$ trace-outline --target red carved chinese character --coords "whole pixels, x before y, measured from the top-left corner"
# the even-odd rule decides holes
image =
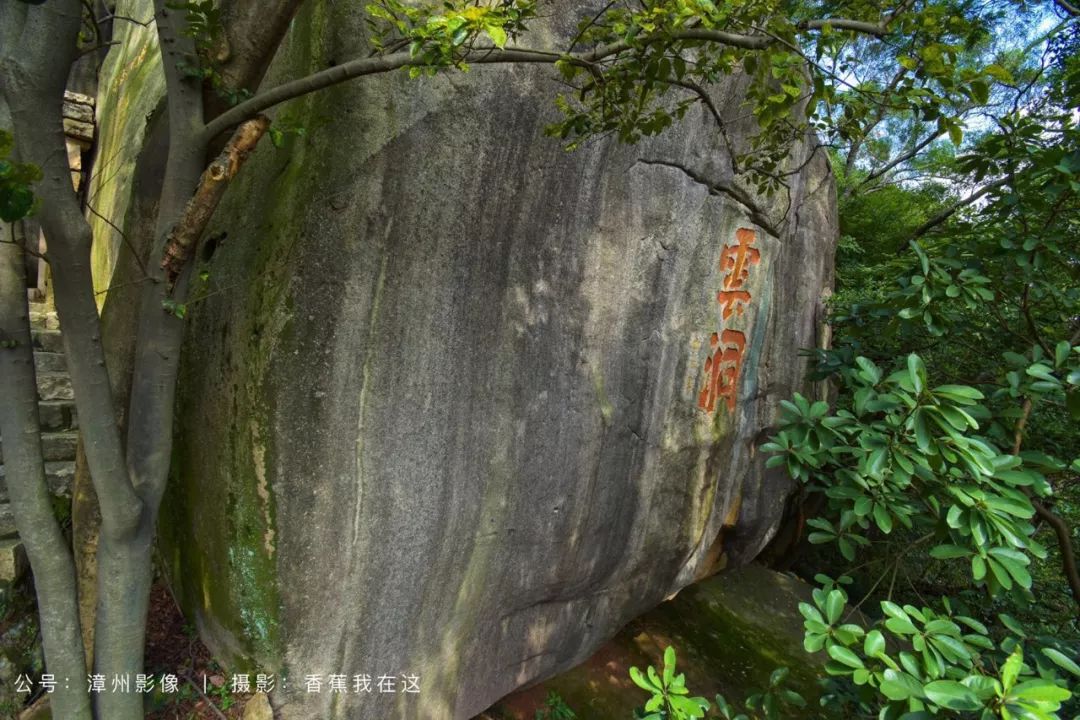
[[[750,266],[760,263],[760,251],[752,246],[757,236],[753,229],[741,228],[736,231],[737,244],[726,246],[721,253],[720,264],[721,271],[727,273],[722,284],[725,290],[741,290],[748,278]]]
[[[746,341],[744,333],[733,330],[723,330],[721,334],[713,333],[710,339],[710,347],[713,353],[705,362],[706,385],[699,394],[698,406],[709,413],[714,411],[717,398],[723,398],[729,411],[733,412],[736,406],[739,376]]]
[[[729,319],[732,314],[742,315],[746,306],[750,303],[751,299],[750,293],[744,290],[720,290],[717,295],[717,299],[722,308],[722,318],[725,320]]]

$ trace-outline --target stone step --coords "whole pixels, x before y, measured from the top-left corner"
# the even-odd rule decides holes
[[[16,535],[17,531],[11,505],[7,502],[0,504],[0,539],[5,539]]]
[[[66,356],[62,353],[52,352],[37,350],[34,354],[36,373],[60,373],[67,372]]]
[[[50,330],[59,330],[59,323],[57,313],[53,310],[38,309],[31,306],[30,311],[30,320],[31,328]]]
[[[44,401],[55,400],[73,400],[74,395],[70,377],[67,373],[39,373],[37,377],[38,393],[39,399]]]
[[[78,439],[78,431],[62,431],[60,432],[42,432],[41,436],[43,457],[45,461],[75,461]],[[3,464],[3,441],[0,437],[0,464]]]
[[[35,350],[43,350],[48,352],[63,353],[64,349],[61,333],[57,330],[36,328],[32,330],[32,339]]]
[[[39,415],[42,432],[56,432],[75,429],[78,427],[77,414],[74,402],[70,400],[39,401]]]
[[[62,462],[45,462],[46,477],[50,492],[55,496],[70,497],[76,464],[72,461]],[[7,466],[0,466],[0,502],[7,502],[8,498],[6,483]]]

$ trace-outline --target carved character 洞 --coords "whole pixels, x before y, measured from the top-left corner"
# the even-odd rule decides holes
[[[723,399],[729,411],[734,411],[736,406],[738,383],[746,341],[745,333],[734,330],[723,330],[720,334],[713,333],[710,340],[711,355],[705,361],[706,386],[700,391],[698,403],[699,407],[707,412],[713,412],[718,398]]]

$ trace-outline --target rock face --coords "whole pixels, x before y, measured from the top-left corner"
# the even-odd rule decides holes
[[[469,718],[512,690],[578,664],[629,620],[696,579],[752,559],[774,532],[790,483],[765,469],[758,446],[780,400],[808,387],[799,349],[818,345],[821,296],[831,284],[835,218],[833,185],[823,153],[808,143],[794,152],[788,190],[766,200],[741,191],[713,119],[702,110],[659,139],[629,147],[602,140],[572,154],[542,134],[559,87],[549,67],[489,67],[412,82],[402,73],[349,84],[277,109],[277,127],[303,126],[281,149],[262,146],[230,190],[204,245],[182,373],[174,472],[162,519],[162,548],[179,594],[210,647],[235,663],[279,678],[272,701],[282,718]],[[363,21],[358,4],[306,2],[265,85],[362,53]],[[739,77],[714,93],[737,146],[749,136]],[[562,1],[567,21],[556,33],[571,29],[580,6]],[[330,675],[347,675],[349,692],[330,692]],[[355,675],[371,675],[374,692],[355,692]],[[393,675],[395,692],[379,692],[375,682]],[[322,678],[322,692],[305,691],[308,675]]]

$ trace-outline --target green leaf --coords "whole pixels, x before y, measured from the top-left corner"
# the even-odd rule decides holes
[[[913,353],[908,355],[907,362],[908,375],[915,392],[917,394],[921,393],[925,385],[926,373],[925,365],[918,355]]]
[[[34,204],[34,195],[28,187],[21,186],[5,187],[0,194],[0,218],[3,222],[12,223],[30,214]]]
[[[977,103],[983,105],[987,103],[989,99],[989,86],[984,80],[973,80],[969,87],[972,99]]]
[[[845,604],[844,594],[839,590],[832,590],[827,596],[825,604],[825,610],[828,624],[832,625],[839,621]]]
[[[495,45],[501,49],[505,47],[507,40],[507,33],[503,27],[495,25],[485,25],[485,31]]]
[[[1042,648],[1041,652],[1056,665],[1066,671],[1079,678],[1080,678],[1080,666],[1073,660],[1069,658],[1059,651],[1053,648]]]
[[[890,601],[883,601],[879,604],[882,610],[888,616],[905,620],[909,620],[907,613],[898,605]]]
[[[947,559],[952,559],[971,556],[972,552],[970,549],[955,545],[947,544],[943,544],[932,548],[929,553],[931,557],[942,560]]]
[[[633,682],[640,688],[651,693],[660,693],[661,689],[646,678],[637,667],[630,667],[629,674]]]
[[[1061,340],[1055,347],[1055,366],[1060,367],[1065,364],[1071,351],[1071,346],[1068,340]]]
[[[914,624],[908,619],[904,618],[889,618],[885,623],[885,627],[891,632],[898,635],[915,635],[918,631]]]
[[[874,657],[885,650],[886,645],[884,637],[882,633],[876,629],[870,631],[865,637],[863,651],[867,657]]]
[[[861,659],[853,652],[847,648],[840,645],[832,645],[827,650],[828,655],[837,661],[851,668],[863,668],[864,665]]]
[[[808,633],[804,637],[803,646],[807,653],[816,653],[823,649],[828,636],[824,635],[825,634],[814,635]]]
[[[983,705],[973,691],[958,682],[947,680],[939,680],[924,685],[924,691],[928,699],[941,707],[961,711],[971,711],[980,709]]]
[[[911,698],[920,698],[925,697],[922,684],[908,674],[890,668],[885,670],[879,688],[884,695],[891,700],[902,701]]]
[[[1000,561],[993,559],[988,559],[987,563],[994,578],[1006,591],[1013,587],[1013,579],[1011,575]]]
[[[1009,691],[1015,683],[1018,677],[1023,664],[1023,654],[1021,648],[1017,647],[1005,662],[1002,667],[1001,676],[1003,685],[1006,691]]]
[[[682,696],[671,696],[667,699],[675,710],[682,713],[682,717],[689,718],[702,718],[709,707],[709,703],[702,698],[698,697],[689,698]]]
[[[975,581],[981,581],[985,577],[987,568],[985,560],[981,557],[975,554],[971,559],[971,564],[972,576]]]
[[[947,385],[936,386],[933,390],[933,394],[949,398],[955,400],[981,400],[986,397],[978,390],[969,386],[959,385]]]
[[[1011,698],[1021,698],[1038,703],[1045,703],[1054,705],[1053,710],[1060,703],[1070,698],[1071,694],[1069,690],[1060,687],[1046,680],[1039,679],[1025,682],[1015,686],[1010,694]]]
[[[873,507],[873,516],[876,523],[883,533],[888,534],[892,531],[892,517],[882,504],[875,503]]]
[[[949,123],[948,128],[948,133],[953,145],[959,147],[962,142],[963,136],[963,130],[960,125],[953,123]]]

